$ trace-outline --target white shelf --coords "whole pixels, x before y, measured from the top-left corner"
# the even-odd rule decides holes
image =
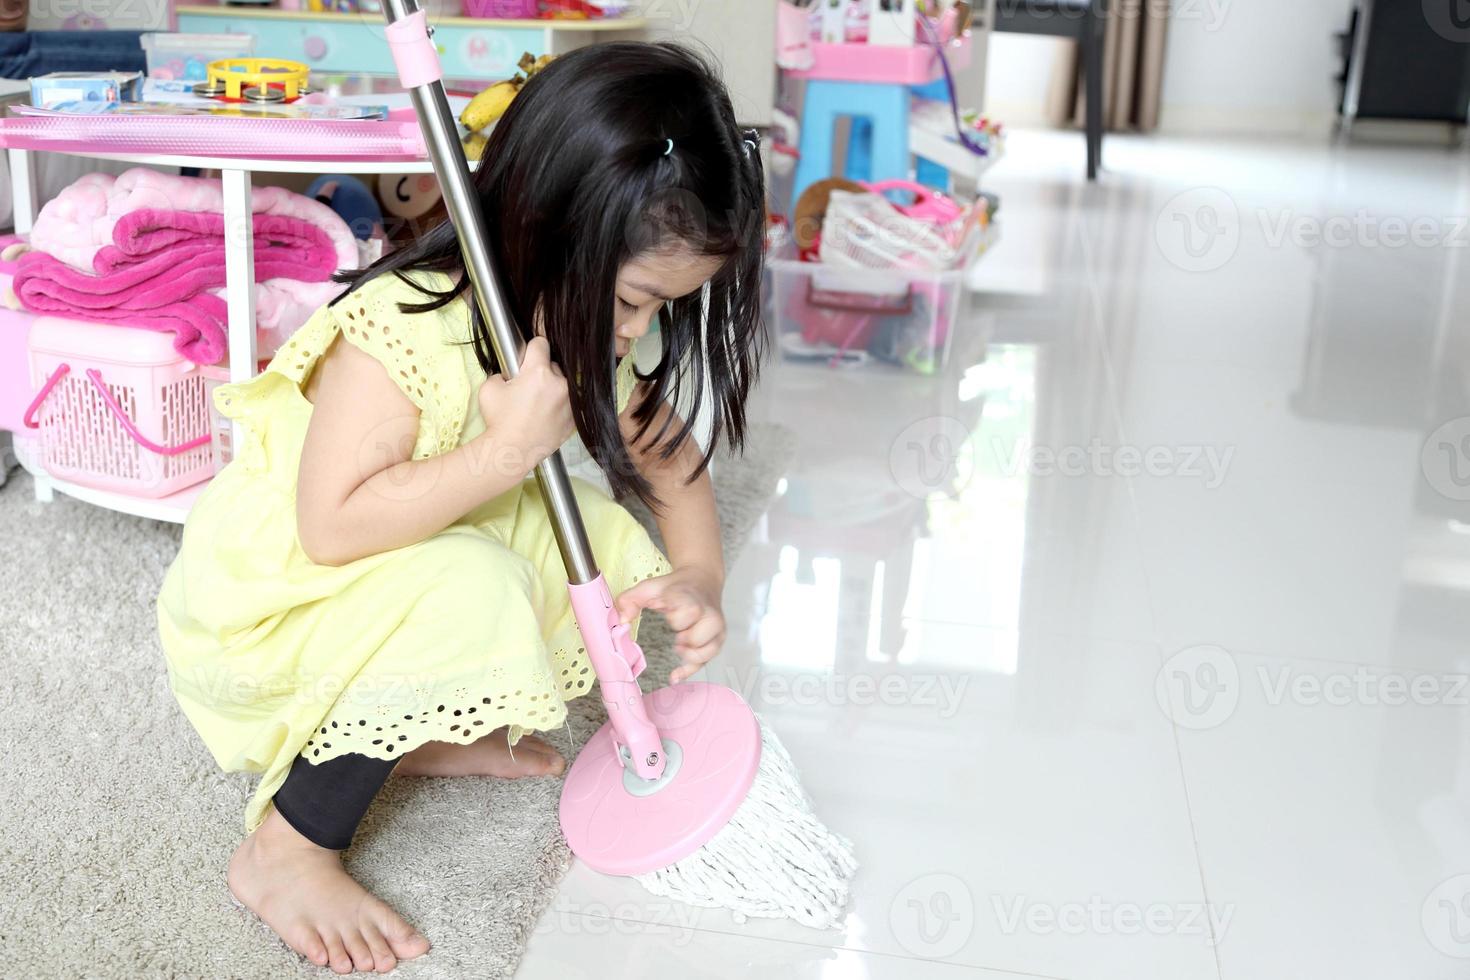
[[[279,160],[161,154],[115,154],[60,150],[12,150],[7,151],[10,163],[16,232],[29,233],[37,208],[31,154],[42,152],[147,165],[211,169],[221,171],[226,225],[245,224],[251,209],[251,173],[388,173],[399,174],[432,173],[429,160]],[[241,382],[253,376],[256,371],[254,261],[252,238],[231,238],[226,249],[229,358],[232,381]],[[56,480],[46,473],[38,460],[28,457],[18,438],[16,450],[23,466],[35,477],[37,498],[45,500],[56,492],[93,505],[154,520],[183,523],[194,502],[208,485],[207,481],[164,498],[145,499]]]
[[[38,499],[49,499],[52,492],[58,492],[83,502],[115,511],[150,519],[180,524],[184,522],[195,501],[209,484],[207,480],[162,498],[144,498],[86,487],[55,479],[45,472],[39,461],[27,453],[24,440],[17,439],[15,446],[16,455],[23,468],[33,476],[36,482],[36,495]]]
[[[945,168],[953,174],[973,181],[979,185],[983,176],[1003,155],[1003,145],[986,156],[978,156],[970,151],[956,140],[937,132],[932,128],[921,123],[913,123],[909,131],[909,151],[911,155],[929,160]]]
[[[93,159],[102,159],[134,164],[269,173],[325,174],[330,173],[359,174],[411,174],[432,172],[432,164],[427,160],[368,161],[339,159],[331,160],[296,160],[157,154],[119,154],[78,151],[34,149],[28,152],[48,152]],[[477,162],[471,165],[472,170],[478,167]]]

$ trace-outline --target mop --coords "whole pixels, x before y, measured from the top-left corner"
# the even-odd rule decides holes
[[[568,575],[571,605],[610,720],[586,744],[566,775],[560,803],[560,825],[574,855],[598,872],[634,877],[653,893],[700,907],[729,909],[735,916],[788,917],[814,928],[831,928],[843,918],[856,865],[851,844],[816,820],[788,753],[734,690],[717,685],[691,681],[644,695],[637,681],[646,663],[626,624],[621,624],[609,588],[597,566],[560,452],[537,465],[536,474]],[[504,374],[517,375],[524,344],[495,275],[484,220],[471,189],[468,166],[442,84],[442,69],[418,0],[385,0],[386,34],[400,78],[409,91],[479,307]]]

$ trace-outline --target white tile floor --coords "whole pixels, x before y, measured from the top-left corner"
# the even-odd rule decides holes
[[[1102,185],[1081,185],[1080,139],[1018,132],[991,185],[1004,196],[1006,241],[982,266],[953,362],[942,378],[773,364],[756,411],[796,427],[803,443],[783,493],[728,583],[732,641],[710,678],[740,687],[787,743],[825,820],[855,838],[864,864],[846,926],[827,933],[668,905],[630,883],[575,869],[530,946],[523,977],[982,977],[1417,980],[1470,976],[1470,369],[1470,155],[1434,148],[1111,139]],[[931,437],[950,433],[964,446],[956,458]]]

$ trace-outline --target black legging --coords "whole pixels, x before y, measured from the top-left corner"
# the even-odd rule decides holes
[[[372,801],[386,781],[399,760],[380,760],[356,753],[348,753],[323,763],[313,765],[300,755],[296,758],[286,780],[274,796],[274,807],[296,831],[320,847],[342,851],[350,846],[356,830]]]

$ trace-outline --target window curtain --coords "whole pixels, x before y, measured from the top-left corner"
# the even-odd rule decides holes
[[[1157,128],[1169,0],[1106,0],[1103,78],[1104,129],[1111,131],[1147,132]],[[1047,116],[1053,125],[1082,127],[1084,119],[1083,70],[1080,45],[1070,43],[1054,65],[1047,96]]]

